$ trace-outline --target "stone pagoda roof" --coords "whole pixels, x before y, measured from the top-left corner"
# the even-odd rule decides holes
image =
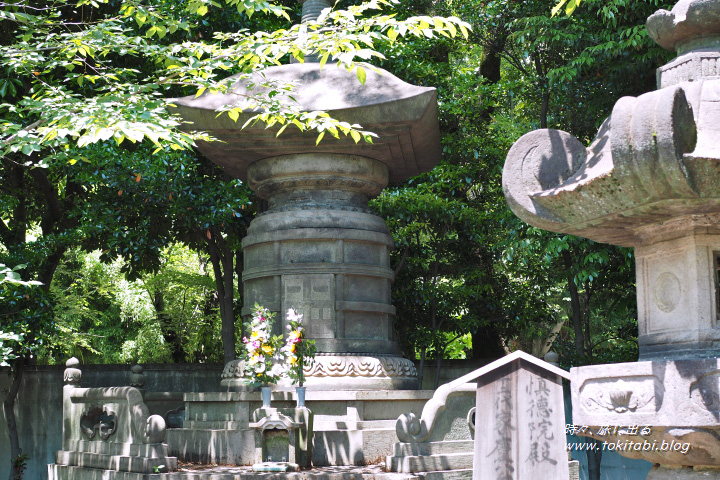
[[[410,177],[429,170],[438,162],[441,154],[435,88],[412,86],[380,68],[377,73],[368,69],[365,83],[361,85],[354,72],[332,65],[321,66],[317,63],[299,63],[268,68],[248,78],[239,79],[226,93],[205,94],[172,100],[182,118],[193,123],[188,128],[204,131],[221,141],[211,142],[198,142],[199,150],[229,174],[245,181],[248,166],[258,160],[288,154],[311,153],[330,153],[366,156],[380,161],[388,166],[390,183],[399,183]],[[370,131],[378,135],[371,145],[362,140],[356,144],[351,137],[340,136],[340,140],[327,136],[316,146],[317,131],[302,132],[293,126],[288,127],[280,136],[276,136],[279,126],[266,129],[262,122],[242,129],[246,121],[259,111],[251,109],[244,110],[237,122],[217,111],[227,106],[243,106],[243,99],[250,95],[259,93],[263,87],[249,87],[269,80],[282,83],[293,82],[296,86],[291,95],[302,111],[325,110],[335,119],[361,125],[363,130]],[[294,101],[286,96],[283,101],[290,103]],[[231,85],[236,76],[227,80]]]

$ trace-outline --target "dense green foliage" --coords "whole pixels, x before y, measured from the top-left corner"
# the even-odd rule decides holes
[[[431,172],[386,192],[373,204],[378,212],[387,217],[397,245],[393,263],[401,265],[393,293],[398,310],[398,328],[406,353],[419,357],[448,358],[454,338],[463,339],[468,331],[473,333],[473,356],[487,358],[518,347],[541,356],[551,347],[560,353],[564,365],[634,360],[637,356],[633,252],[529,227],[515,217],[505,204],[500,181],[505,156],[512,142],[531,129],[545,127],[563,129],[589,143],[616,100],[625,95],[638,95],[654,88],[655,69],[671,56],[652,44],[644,27],[644,19],[660,7],[670,8],[671,2],[588,1],[570,17],[552,16],[548,2],[438,2],[419,0],[402,3],[406,14],[428,13],[459,16],[473,25],[469,41],[433,44],[417,41],[395,47],[383,66],[410,82],[438,86],[443,144],[443,162]]]
[[[420,358],[492,357],[519,347],[543,355],[553,339],[566,364],[632,359],[636,353],[632,252],[537,230],[521,223],[505,206],[500,180],[505,153],[518,136],[537,127],[561,128],[588,142],[617,98],[653,89],[654,69],[669,57],[649,41],[643,25],[646,16],[666,4],[658,1],[588,0],[571,17],[551,15],[549,2],[449,1],[414,0],[385,6],[381,16],[363,20],[359,15],[371,12],[357,2],[340,2],[325,29],[289,27],[286,16],[297,22],[298,9],[294,2],[229,2],[230,9],[196,1],[173,5],[160,2],[81,2],[77,6],[47,3],[47,11],[19,4],[2,6],[2,69],[0,89],[4,147],[0,170],[0,259],[6,265],[27,264],[23,278],[39,280],[41,288],[5,284],[3,332],[40,332],[32,354],[54,362],[74,353],[89,361],[217,361],[233,356],[242,300],[237,283],[243,267],[239,243],[256,208],[249,190],[185,147],[204,133],[180,131],[163,98],[209,89],[222,90],[225,76],[325,50],[319,56],[354,69],[362,81],[367,59],[410,82],[438,87],[444,156],[436,169],[388,190],[372,205],[388,222],[397,243],[393,258],[397,273],[393,294],[398,313],[396,329],[406,354]],[[357,142],[370,137],[361,127],[338,124],[323,115],[308,116],[279,106],[272,96],[256,99],[262,120],[333,135],[350,134]],[[465,42],[427,37],[460,33],[465,24],[437,17],[466,19],[472,27]],[[229,105],[226,113],[237,119],[238,108]]]
[[[468,34],[464,23],[456,19],[417,17],[400,20],[387,15],[371,15],[388,2],[381,0],[328,13],[324,24],[291,25],[288,7],[259,0],[228,1],[229,10],[214,2],[79,1],[76,5],[60,2],[0,4],[0,66],[6,75],[0,79],[3,150],[0,159],[0,258],[7,264],[27,264],[26,275],[42,283],[40,291],[4,297],[4,326],[25,322],[24,315],[35,309],[42,318],[31,330],[54,335],[53,325],[64,316],[52,314],[52,297],[61,295],[52,283],[65,255],[77,246],[87,251],[100,248],[102,261],[125,260],[120,270],[131,281],[163,267],[162,250],[180,241],[208,258],[216,293],[206,312],[220,311],[224,360],[235,358],[237,282],[242,266],[239,244],[253,210],[247,189],[189,150],[195,139],[210,139],[203,132],[192,131],[175,116],[166,99],[174,96],[228,89],[222,79],[230,74],[247,75],[267,66],[313,54],[353,71],[362,83],[370,58],[382,58],[375,45],[393,43],[403,37]],[[349,135],[356,141],[371,141],[372,134],[349,124],[333,120],[325,112],[302,112],[291,103],[278,101],[292,93],[291,86],[270,84],[242,104],[256,112],[255,121],[314,131],[319,142],[324,135]],[[167,304],[166,288],[155,286],[152,298],[160,324],[174,307]],[[185,354],[187,348],[175,342],[172,359],[204,358]],[[224,109],[231,119],[237,120],[240,107],[232,103]],[[70,306],[61,298],[67,312],[88,312],[82,305]],[[166,338],[179,336],[175,328],[164,333]],[[115,352],[103,360],[117,359]],[[53,349],[42,347],[45,356]]]

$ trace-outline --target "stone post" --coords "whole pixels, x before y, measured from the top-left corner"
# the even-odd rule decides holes
[[[482,433],[478,430],[475,436],[475,448],[473,470],[473,480],[524,480],[528,479],[565,480],[569,478],[565,433],[565,421],[562,379],[570,376],[566,372],[522,352],[516,352],[488,365],[488,370],[478,378],[475,417],[475,425],[483,425]]]

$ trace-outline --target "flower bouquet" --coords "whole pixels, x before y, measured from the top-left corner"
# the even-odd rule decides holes
[[[249,337],[242,337],[246,348],[246,357],[245,372],[250,378],[251,383],[255,385],[268,386],[276,383],[285,373],[285,367],[282,362],[282,353],[280,347],[282,343],[282,337],[278,335],[272,335],[272,327],[275,314],[265,308],[255,304],[250,326],[250,332]]]
[[[289,330],[285,345],[281,348],[284,354],[288,372],[288,376],[292,379],[292,383],[302,387],[304,383],[304,366],[311,364],[317,350],[314,341],[305,339],[305,332],[302,323],[302,315],[298,314],[293,308],[287,310],[287,318],[288,322],[287,329]]]

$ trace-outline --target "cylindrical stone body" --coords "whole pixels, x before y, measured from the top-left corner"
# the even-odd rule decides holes
[[[303,23],[316,20],[325,8],[329,8],[331,6],[329,1],[325,0],[301,0],[303,5],[302,8],[302,18],[301,20]]]
[[[390,288],[394,277],[388,257],[394,243],[383,220],[367,210],[368,199],[378,195],[387,184],[388,172],[385,164],[367,157],[333,154],[299,154],[268,158],[255,162],[248,170],[248,184],[259,196],[268,200],[269,209],[254,219],[243,242],[244,261],[243,282],[245,301],[244,315],[249,315],[255,302],[267,307],[272,311],[279,312],[278,333],[285,328],[284,312],[291,307],[303,314],[307,337],[316,341],[319,353],[394,355],[399,353],[391,330],[395,310],[390,301]]]

